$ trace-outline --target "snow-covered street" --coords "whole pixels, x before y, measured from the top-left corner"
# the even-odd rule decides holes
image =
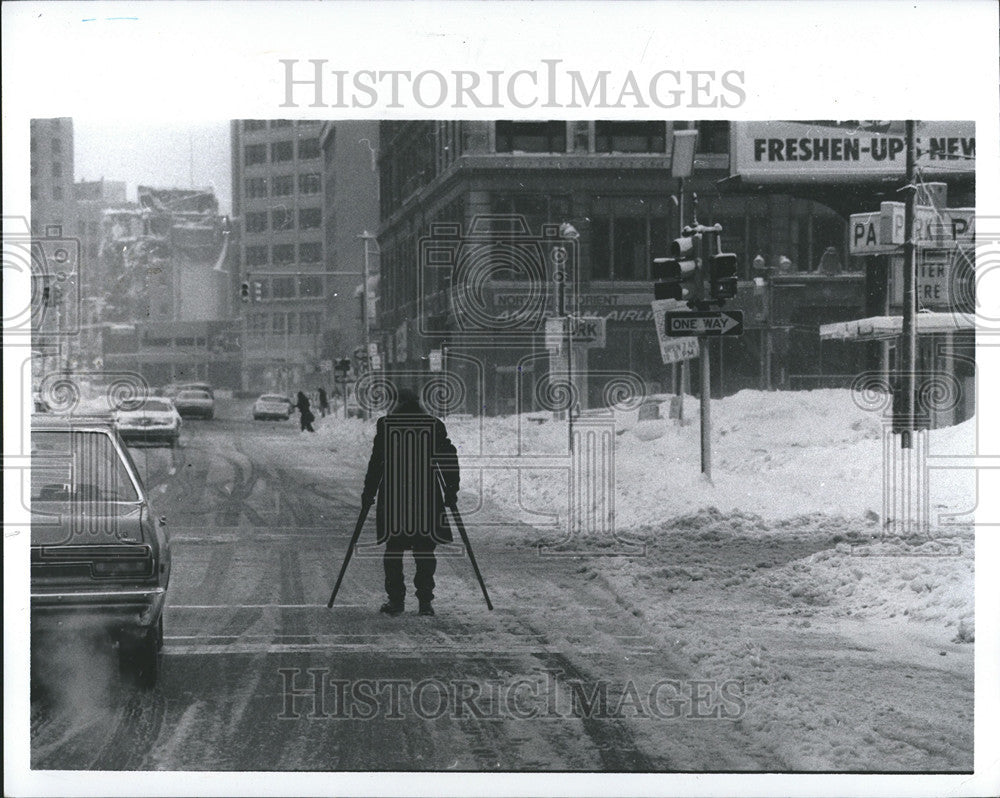
[[[559,473],[534,467],[528,456],[506,468],[464,469],[462,499],[475,542],[487,540],[520,550],[554,543],[556,551],[538,557],[573,557],[575,579],[600,584],[625,611],[681,661],[692,678],[740,681],[747,710],[734,725],[741,733],[770,747],[782,768],[816,770],[971,769],[974,629],[974,538],[970,516],[955,524],[976,503],[973,474],[945,469],[933,470],[928,492],[933,523],[922,529],[886,525],[882,516],[884,424],[874,411],[857,406],[850,392],[829,390],[797,393],[744,392],[716,403],[715,480],[709,485],[698,472],[698,424],[680,426],[668,419],[637,421],[637,412],[615,418],[615,535],[602,538],[566,535],[554,524],[539,530],[524,523],[565,506],[565,486]],[[554,453],[566,446],[566,424],[535,414],[518,418],[449,420],[449,430],[464,457]],[[371,424],[326,418],[316,436],[302,436],[294,443],[301,462],[345,474],[364,465],[370,445]],[[570,585],[541,581],[514,595],[524,602],[511,609],[530,616],[534,605],[566,600],[561,623],[577,632],[594,624],[588,611],[574,612]],[[974,450],[975,419],[960,426],[930,433],[928,457],[968,453]],[[639,656],[624,667],[648,681],[655,679],[656,666]],[[655,749],[662,730],[637,722]]]

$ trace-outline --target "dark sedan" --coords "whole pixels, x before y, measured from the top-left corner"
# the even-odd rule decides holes
[[[170,575],[171,557],[165,519],[157,517],[135,467],[111,420],[100,418],[33,416],[31,436],[31,600],[32,650],[41,649],[42,638],[86,632],[107,640],[117,647],[121,673],[144,686],[152,686],[158,678],[163,632],[162,614]]]

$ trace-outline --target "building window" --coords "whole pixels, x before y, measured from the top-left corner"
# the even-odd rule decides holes
[[[246,213],[246,218],[245,225],[247,233],[259,233],[267,231],[267,212]]]
[[[61,162],[56,161],[52,163],[52,174],[54,178],[62,178],[62,166]]]
[[[298,146],[298,155],[299,159],[312,159],[320,157],[320,147],[318,138],[299,139]]]
[[[566,122],[558,120],[534,122],[496,121],[496,152],[530,152],[545,153],[566,151]]]
[[[245,254],[245,262],[247,266],[259,266],[266,265],[268,261],[268,251],[266,246],[247,246]]]
[[[286,231],[292,229],[293,217],[292,209],[282,207],[272,211],[272,229],[275,231]]]
[[[666,123],[657,121],[640,122],[597,121],[595,125],[595,151],[604,153],[619,152],[665,153],[666,141]]]
[[[595,217],[591,219],[590,225],[591,239],[590,245],[591,251],[590,257],[591,279],[596,280],[606,280],[611,278],[611,220],[607,217]]]
[[[243,120],[243,130],[246,132],[258,131],[264,129],[266,125],[266,120]]]
[[[271,120],[271,129],[279,129],[288,128],[293,126],[293,120]]]
[[[267,151],[265,144],[253,144],[244,146],[244,166],[252,166],[266,163]]]
[[[729,121],[702,121],[697,124],[698,133],[697,152],[707,154],[727,154],[729,150]]]
[[[303,334],[316,334],[320,332],[320,314],[314,312],[300,313],[300,332]]]
[[[613,259],[614,279],[619,280],[631,280],[645,278],[646,266],[646,219],[633,217],[617,217],[614,221],[614,236]]]
[[[277,299],[295,299],[295,278],[290,276],[286,277],[275,277],[271,279],[272,298]]]
[[[272,178],[272,192],[273,196],[291,196],[294,192],[294,175],[281,175]]]
[[[295,254],[295,248],[294,244],[281,244],[272,246],[272,260],[274,264],[288,265],[294,262]]]
[[[278,335],[282,335],[286,333],[285,318],[285,313],[275,313],[271,315],[272,323],[271,328],[272,334]]]
[[[58,186],[53,186],[52,192],[53,200],[62,201],[64,197],[63,188],[57,185]]]
[[[255,177],[245,179],[245,187],[247,198],[261,198],[267,196],[267,187],[266,178],[262,177]]]
[[[320,299],[323,295],[323,277],[318,274],[304,274],[299,277],[299,296],[303,299]]]
[[[305,174],[300,174],[298,178],[299,190],[299,194],[308,195],[318,194],[322,191],[321,175],[317,173],[309,173]]]
[[[308,242],[299,245],[299,260],[303,263],[319,263],[322,259],[322,244],[318,242]]]
[[[321,209],[317,208],[304,208],[299,210],[298,214],[299,218],[299,229],[316,229],[321,226],[322,218]]]
[[[62,143],[61,139],[57,137],[51,140],[51,150],[53,154],[61,154],[62,150]]]
[[[292,141],[285,141],[275,142],[271,144],[271,162],[283,162],[290,161],[294,158],[293,151],[293,146]]]

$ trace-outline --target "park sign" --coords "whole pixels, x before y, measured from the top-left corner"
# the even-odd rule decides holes
[[[669,337],[702,336],[713,337],[742,335],[744,315],[742,311],[734,310],[728,311],[718,310],[716,311],[669,311],[664,314],[664,325],[665,335]]]
[[[862,256],[897,253],[905,242],[905,204],[898,202],[882,202],[878,212],[854,214],[850,216],[849,230],[850,234],[849,249],[851,255]],[[918,244],[940,246],[973,244],[975,232],[975,208],[936,208],[928,206],[916,206],[914,214],[914,238]]]
[[[567,319],[569,323],[569,330],[573,344],[586,347],[603,348],[606,343],[606,318],[594,316],[582,316],[560,317],[546,318],[545,331],[546,349],[560,350],[567,332]]]
[[[906,167],[906,146],[903,122],[853,120],[840,122],[780,121],[764,121],[730,122],[731,172],[745,181],[760,183],[807,182],[851,182],[904,176]],[[917,167],[925,177],[938,175],[954,177],[956,173],[974,176],[976,160],[976,134],[974,121],[918,121],[916,125]]]

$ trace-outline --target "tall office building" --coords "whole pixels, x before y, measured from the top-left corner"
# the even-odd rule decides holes
[[[323,209],[323,169],[320,144],[321,121],[235,120],[231,122],[233,221],[239,232],[239,282],[248,284],[248,301],[242,304],[244,366],[243,389],[293,391],[314,381],[323,364],[326,309],[328,295]]]
[[[74,191],[74,161],[73,122],[71,118],[32,119],[30,124],[31,224],[33,235],[44,235],[47,228],[54,226],[60,227],[65,235],[74,235],[76,231],[76,205]]]

